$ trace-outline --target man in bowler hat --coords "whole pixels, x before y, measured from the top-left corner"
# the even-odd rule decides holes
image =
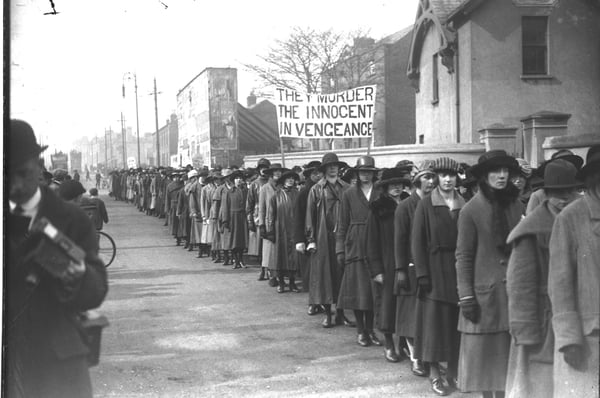
[[[33,130],[29,124],[20,120],[11,120],[8,129],[9,146],[7,168],[9,185],[8,244],[8,255],[5,267],[7,282],[5,316],[6,338],[2,341],[5,354],[5,394],[11,397],[93,397],[88,367],[87,357],[89,350],[82,340],[75,321],[79,312],[98,307],[102,302],[108,290],[105,266],[97,255],[98,249],[94,226],[91,221],[77,204],[63,201],[47,187],[38,185],[41,171],[38,161],[39,155],[45,148],[37,144]],[[30,236],[34,236],[31,225],[42,217],[47,218],[54,226],[77,244],[85,253],[85,259],[78,263],[71,261],[60,276],[53,276],[42,267],[41,260],[34,260],[28,255],[31,251]]]

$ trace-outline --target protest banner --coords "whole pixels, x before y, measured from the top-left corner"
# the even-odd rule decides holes
[[[329,94],[308,94],[284,88],[275,88],[274,102],[276,106],[278,128],[280,137],[314,139],[355,138],[364,138],[371,137],[373,133],[373,119],[375,111],[376,86],[370,85],[355,88],[341,92]]]

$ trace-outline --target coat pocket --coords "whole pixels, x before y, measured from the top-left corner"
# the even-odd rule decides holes
[[[475,295],[481,309],[481,315],[478,327],[479,331],[493,333],[493,332],[508,331],[508,301],[505,284],[502,282],[496,282],[489,285],[483,285],[475,286]]]

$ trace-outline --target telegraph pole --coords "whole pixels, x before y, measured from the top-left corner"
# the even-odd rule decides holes
[[[121,120],[120,118],[121,126],[122,137],[123,149],[122,153],[123,157],[123,168],[125,169],[129,168],[127,166],[127,154],[126,147],[125,126],[125,121],[123,116],[123,112],[121,112]]]
[[[156,79],[154,76],[154,93],[155,115],[156,137],[156,150],[157,158],[156,164],[158,168],[160,165],[160,143],[159,130],[158,119],[157,98],[157,92]]]

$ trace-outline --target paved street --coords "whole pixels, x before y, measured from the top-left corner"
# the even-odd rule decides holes
[[[236,270],[216,264],[178,247],[163,225],[164,220],[142,214],[132,205],[114,201],[104,189],[100,195],[106,202],[110,220],[105,229],[115,240],[118,246],[116,260],[108,269],[110,289],[106,300],[100,309],[112,324],[103,332],[101,364],[91,370],[96,397],[196,397],[200,396],[297,397],[325,396],[340,397],[432,397],[427,379],[411,376],[409,360],[394,364],[384,361],[382,347],[362,348],[355,343],[355,329],[341,326],[331,329],[321,328],[321,315],[310,317],[306,315],[307,293],[292,293],[278,294],[264,282],[257,282],[258,266],[253,264],[246,269]],[[455,392],[454,396],[471,397]]]

